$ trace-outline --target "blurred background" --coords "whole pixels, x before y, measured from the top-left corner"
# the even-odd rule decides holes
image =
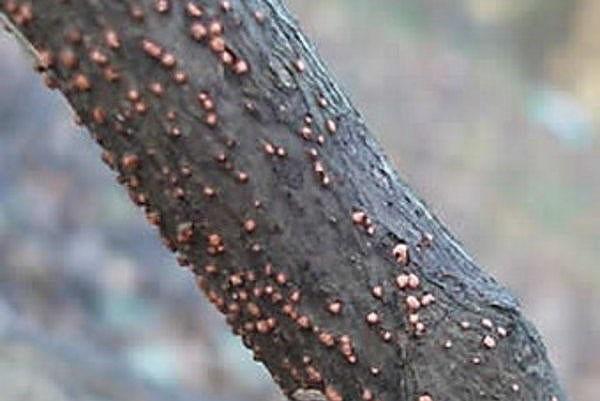
[[[600,245],[600,4],[598,0],[289,0],[289,4],[406,179],[453,230],[479,262],[513,290],[546,339],[548,349],[573,400],[593,400],[600,394]],[[74,126],[71,113],[59,95],[46,90],[25,54],[7,34],[0,33],[0,95],[0,384],[3,400],[85,401],[194,400],[268,401],[281,399],[266,372],[228,331],[220,315],[197,293],[189,276],[178,267],[104,165],[99,162],[99,149],[85,133]]]

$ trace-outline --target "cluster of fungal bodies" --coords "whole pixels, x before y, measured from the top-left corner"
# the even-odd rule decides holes
[[[427,233],[422,236],[420,241],[413,246],[402,240],[398,241],[390,247],[389,252],[396,265],[392,267],[394,287],[402,301],[396,306],[403,311],[407,321],[406,329],[408,334],[417,339],[424,339],[428,333],[428,325],[425,319],[428,309],[434,307],[438,300],[428,284],[421,271],[424,267],[412,263],[411,256],[412,249],[419,252],[432,246],[434,239],[431,234]],[[491,353],[499,347],[502,341],[510,336],[510,329],[488,317],[480,317],[475,321],[471,313],[467,319],[457,320],[458,331],[463,331],[463,335],[456,335],[457,330],[449,330],[454,333],[453,338],[441,339],[441,352],[452,352],[458,340],[462,343],[460,350],[470,349],[473,354],[457,355],[456,358],[464,358],[464,362],[478,367],[494,357],[485,357],[485,353]],[[376,223],[364,208],[354,208],[351,213],[351,223],[361,232],[371,237],[375,234]],[[383,341],[394,340],[395,333],[382,328],[388,323],[377,309],[365,311],[364,320],[368,327],[381,327],[381,337]],[[415,396],[416,401],[436,401],[444,398],[444,394],[438,394],[423,387]],[[380,301],[384,300],[384,289],[392,287],[383,282],[370,288],[370,293],[375,300]],[[521,383],[513,379],[503,379],[507,387],[507,393],[518,394],[522,391]],[[552,394],[547,401],[558,401],[557,397]],[[434,336],[436,344],[439,340],[440,333],[435,332]],[[334,306],[337,312],[340,306],[336,303],[329,306]],[[399,345],[403,347],[409,346],[404,343]],[[503,372],[498,372],[500,378]],[[370,396],[372,391],[367,389]],[[418,347],[417,342],[413,346]]]
[[[234,101],[221,95],[230,81],[239,86],[261,72],[261,66],[240,49],[231,30],[245,29],[235,8],[239,1],[214,1],[215,7],[206,7],[195,1],[151,0],[146,4],[129,2],[127,12],[130,23],[140,25],[176,14],[184,23],[187,48],[204,50],[212,64],[211,74],[224,81],[211,84],[190,66],[189,56],[177,54],[181,47],[158,34],[132,38],[121,28],[104,24],[97,32],[81,23],[66,24],[50,41],[31,35],[38,54],[38,67],[49,87],[62,90],[75,106],[80,121],[92,128],[92,135],[104,149],[101,160],[119,173],[118,181],[126,187],[133,202],[143,208],[149,223],[159,228],[166,246],[178,254],[178,262],[195,273],[197,284],[258,359],[277,367],[280,382],[290,388],[317,389],[327,401],[343,401],[348,390],[333,382],[317,355],[277,355],[277,361],[271,360],[270,346],[283,343],[285,338],[300,338],[311,347],[319,347],[318,355],[333,355],[356,372],[366,367],[374,383],[385,367],[362,356],[351,328],[341,329],[349,301],[343,293],[324,295],[317,313],[308,306],[300,280],[293,281],[293,266],[277,265],[270,257],[265,238],[272,239],[277,228],[269,218],[268,202],[253,192],[251,174],[263,174],[268,168],[252,172],[244,152],[258,151],[262,162],[278,165],[300,160],[312,181],[308,190],[327,194],[342,178],[328,158],[331,143],[343,134],[344,127],[321,90],[310,92],[307,101],[313,106],[279,127],[288,137],[258,132],[229,133],[228,116],[236,112],[246,118],[261,109],[261,99],[242,94]],[[414,246],[400,240],[385,251],[384,261],[390,261],[388,279],[365,287],[372,307],[361,312],[359,324],[386,346],[395,346],[404,335],[396,332],[397,323],[387,321],[383,313],[388,291],[397,292],[409,338],[421,338],[429,332],[424,314],[438,302],[419,269],[410,261]],[[0,3],[12,22],[27,35],[44,16],[27,1],[5,0]],[[350,221],[342,221],[372,242],[383,230],[363,207],[350,210]],[[486,318],[479,323],[486,332],[480,339],[480,348],[491,351],[509,334],[508,330]],[[311,66],[299,53],[289,54],[285,67],[298,83],[311,78]],[[152,74],[133,76],[127,69],[128,52],[133,52]],[[376,386],[361,385],[355,395],[364,401],[380,401]],[[266,11],[254,10],[251,21],[260,28],[268,23]],[[440,401],[424,389],[415,396],[415,401]],[[419,246],[431,246],[434,238],[427,233]],[[187,146],[194,141],[203,145],[202,154]],[[460,328],[471,331],[474,324],[462,320]],[[254,148],[238,146],[251,137]],[[445,340],[442,348],[452,349],[453,340]],[[240,201],[230,209],[224,199]],[[69,7],[69,1],[56,1],[62,7]],[[519,383],[512,383],[514,392],[520,391]],[[278,111],[288,110],[281,104]]]
[[[416,335],[423,335],[426,330],[426,326],[421,320],[420,313],[425,308],[433,304],[436,300],[435,296],[430,293],[425,293],[419,294],[421,285],[421,280],[417,274],[412,272],[401,272],[396,276],[395,281],[397,288],[405,293],[405,297],[404,300],[406,309],[408,313],[408,321],[411,327],[413,328]]]
[[[395,306],[403,311],[403,315],[406,317],[408,334],[419,337],[426,334],[426,325],[421,319],[421,313],[436,302],[435,296],[422,288],[422,281],[417,272],[411,265],[410,246],[401,240],[388,251],[394,262],[390,269],[390,283],[381,283],[370,287],[370,293],[375,300],[383,302],[384,296],[384,288],[394,288],[399,294],[399,298],[404,301]],[[374,236],[376,225],[368,212],[361,208],[355,208],[351,214],[351,222],[359,230],[369,236]],[[381,313],[376,310],[366,312],[365,319],[366,324],[373,328],[379,328],[379,334],[382,341],[387,343],[393,341],[395,336],[391,330],[385,329],[386,323]],[[416,397],[416,401],[434,401],[431,395],[424,391]],[[373,392],[369,389],[363,389],[363,400],[375,399]],[[371,373],[379,374],[379,367],[371,366]],[[392,328],[395,322],[388,322]]]

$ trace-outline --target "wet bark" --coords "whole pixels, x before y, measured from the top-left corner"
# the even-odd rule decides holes
[[[3,9],[16,34],[34,47],[39,68],[50,87],[60,90],[103,150],[102,159],[118,173],[118,181],[127,188],[133,201],[142,207],[182,265],[190,269],[198,284],[288,396],[299,399],[322,394],[331,401],[351,400],[416,401],[520,400],[525,401],[565,400],[540,337],[522,314],[510,293],[477,265],[401,179],[348,100],[280,0],[215,1],[2,0]]]

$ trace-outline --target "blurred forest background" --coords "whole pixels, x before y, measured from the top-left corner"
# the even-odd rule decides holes
[[[573,400],[593,400],[600,394],[600,215],[600,4],[598,0],[295,0],[288,2],[389,153],[404,176],[457,235],[479,262],[515,291],[542,334]],[[265,371],[227,330],[222,319],[196,291],[188,274],[180,269],[114,179],[114,175],[99,161],[99,148],[73,122],[73,116],[59,95],[45,89],[24,53],[10,36],[0,33],[0,308],[0,388],[2,400],[85,401],[195,400],[267,401],[281,399]]]

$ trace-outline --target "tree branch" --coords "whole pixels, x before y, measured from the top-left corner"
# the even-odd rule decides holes
[[[539,335],[523,317],[514,298],[476,264],[399,177],[361,119],[280,0],[183,1],[67,0],[2,1],[3,9],[13,25],[37,51],[38,66],[50,87],[60,89],[103,150],[102,159],[119,174],[118,180],[159,229],[165,243],[195,275],[199,286],[207,295],[288,396],[299,399],[323,394],[328,400],[435,401],[500,400],[552,401],[565,400]]]

